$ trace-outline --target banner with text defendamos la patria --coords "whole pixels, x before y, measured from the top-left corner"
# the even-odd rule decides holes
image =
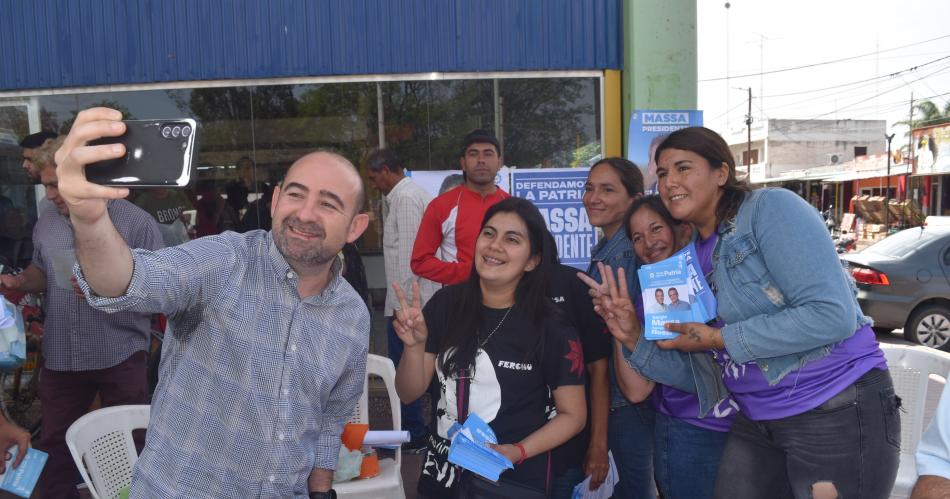
[[[596,230],[590,223],[582,201],[584,187],[588,174],[588,168],[553,168],[551,169],[511,169],[511,195],[529,200],[538,207],[557,243],[558,251],[562,263],[586,272],[591,256],[591,248],[596,242]]]

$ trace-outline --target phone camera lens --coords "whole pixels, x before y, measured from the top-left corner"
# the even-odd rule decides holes
[[[180,136],[181,134],[181,127],[179,126],[175,126],[172,130],[172,136],[176,138]]]
[[[186,125],[187,126],[182,127],[181,133],[182,137],[189,137],[192,131],[191,127]]]
[[[168,139],[171,135],[172,131],[171,127],[167,126],[163,127],[161,132],[163,137]]]

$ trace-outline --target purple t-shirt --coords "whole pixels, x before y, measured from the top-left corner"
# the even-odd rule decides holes
[[[694,393],[685,392],[669,386],[657,384],[652,394],[652,402],[655,410],[665,415],[676,418],[698,427],[719,432],[727,432],[731,428],[732,420],[740,408],[734,399],[730,396],[722,400],[703,418],[697,417],[700,411],[698,397]],[[714,234],[705,241],[698,239],[694,242],[701,269],[704,273],[708,273],[711,268],[711,255],[718,239],[718,235]],[[642,299],[642,295],[637,295],[636,306],[639,319],[642,324],[644,317]]]
[[[739,364],[732,361],[725,350],[714,350],[713,355],[722,368],[724,382],[743,413],[752,420],[770,420],[783,418],[803,413],[819,406],[853,383],[872,368],[887,369],[886,361],[871,327],[867,325],[858,328],[852,336],[836,344],[829,355],[809,362],[803,367],[787,374],[776,385],[770,386],[755,361]],[[700,249],[700,241],[696,243],[703,272],[709,274],[712,268],[712,247]]]
[[[829,355],[809,362],[802,368],[790,372],[775,385],[770,386],[755,361],[739,364],[733,363],[724,349],[715,351],[714,356],[723,369],[723,379],[742,411],[752,420],[773,420],[800,414],[816,408],[852,384],[871,369],[887,369],[886,361],[870,325],[861,326],[851,337],[835,345]]]

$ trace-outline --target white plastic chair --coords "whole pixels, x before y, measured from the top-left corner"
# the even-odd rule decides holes
[[[405,499],[401,473],[401,448],[396,448],[395,453],[395,459],[380,459],[380,470],[379,475],[366,479],[358,479],[340,483],[334,483],[333,487],[339,498],[358,499]],[[401,429],[401,405],[395,390],[395,368],[391,360],[385,357],[369,353],[367,361],[367,381],[370,375],[376,375],[382,378],[388,395],[392,419],[392,429],[397,430]],[[349,422],[363,424],[368,424],[368,383],[364,383],[364,390]]]
[[[932,374],[943,379],[935,381],[939,383],[937,397],[950,371],[950,354],[926,347],[888,344],[881,344],[894,384],[896,394],[902,399],[902,405],[905,412],[901,412],[901,451],[900,464],[896,481],[891,493],[891,498],[909,498],[917,477],[915,454],[920,439],[929,422],[925,412]]]
[[[66,433],[66,443],[75,462],[94,499],[115,499],[121,489],[131,486],[132,472],[138,456],[132,436],[132,430],[148,428],[150,413],[150,405],[124,405],[100,409],[84,415],[71,425]]]

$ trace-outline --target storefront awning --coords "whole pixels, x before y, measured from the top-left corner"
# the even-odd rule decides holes
[[[824,178],[821,182],[832,183],[843,182],[888,176],[888,172],[886,168],[883,169],[848,171]],[[911,172],[910,165],[903,164],[892,165],[890,169],[890,175],[903,175]]]
[[[753,181],[753,183],[760,184],[776,183],[798,181],[806,181],[823,180],[829,177],[839,175],[843,172],[838,171],[834,172],[810,172],[807,170],[800,170],[793,172],[783,172],[786,174],[775,177],[764,178]]]

